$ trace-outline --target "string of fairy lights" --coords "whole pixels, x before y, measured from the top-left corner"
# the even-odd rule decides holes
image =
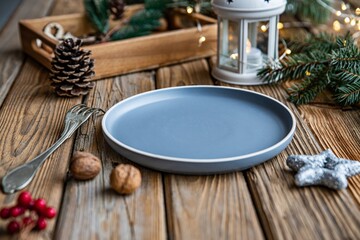
[[[344,28],[355,28],[356,30],[360,30],[360,8],[358,7],[354,10],[351,9],[350,5],[345,3],[346,2],[341,2],[341,4],[340,9],[336,9],[328,5],[321,0],[316,0],[318,4],[319,4],[335,15],[343,20],[343,24],[342,22],[338,20],[334,20],[333,23],[333,28],[335,31],[339,31]]]
[[[334,7],[321,0],[315,0],[319,5],[323,7],[331,13],[335,15],[337,18],[332,24],[333,30],[337,32],[343,30],[356,30],[352,37],[356,38],[360,37],[360,33],[356,31],[360,31],[360,6],[353,10],[348,3],[342,2],[339,5],[339,10]],[[300,22],[291,22],[285,23],[279,22],[278,27],[279,29],[295,27],[303,27],[310,26],[312,23]],[[260,26],[261,31],[266,32],[269,26],[265,24]]]
[[[198,33],[199,33],[198,44],[199,48],[206,40],[206,38],[202,33],[202,26],[199,20],[197,18],[196,20],[196,25]],[[186,8],[186,12],[189,14],[196,13],[200,13],[201,9],[201,2],[197,2],[194,7],[188,6]]]
[[[336,16],[337,19],[333,20],[332,27],[335,32],[338,32],[342,30],[354,30],[353,36],[355,39],[360,38],[360,6],[353,10],[349,4],[342,1],[341,2],[338,9],[328,4],[322,0],[315,0],[319,5],[323,7],[331,13]],[[278,29],[291,28],[298,28],[309,27],[313,24],[309,22],[291,21],[293,22],[278,22]],[[202,27],[200,21],[196,19],[197,30],[200,35],[198,41],[200,46],[206,41],[206,37],[202,33]],[[194,5],[194,7],[190,6],[185,7],[188,14],[199,13],[201,6],[201,1]],[[260,26],[260,30],[264,32],[268,30],[269,24],[264,24]],[[285,49],[284,55],[292,53],[290,49]]]
[[[353,10],[350,5],[342,1],[339,9],[333,7],[321,0],[316,0],[317,3],[326,9],[337,17],[332,24],[333,30],[336,32],[343,30],[353,31],[352,37],[357,40],[360,36],[360,6]],[[278,22],[278,29],[290,27],[303,27],[311,23],[299,22],[284,23]],[[286,43],[284,43],[285,49],[283,54],[279,58],[280,60],[287,55],[291,54],[291,49],[287,48]],[[261,26],[261,30],[267,30],[267,25]]]

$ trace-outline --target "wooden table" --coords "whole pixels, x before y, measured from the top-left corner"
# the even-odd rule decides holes
[[[348,189],[335,191],[320,187],[297,188],[294,183],[294,175],[284,163],[289,154],[315,154],[330,147],[338,157],[360,160],[360,113],[358,109],[344,110],[330,103],[326,98],[308,105],[295,106],[286,100],[287,92],[280,86],[259,86],[246,88],[267,94],[280,100],[292,110],[297,120],[297,129],[291,144],[277,156],[263,164],[242,172],[207,176],[185,176],[162,173],[138,166],[144,179],[141,186],[133,195],[121,196],[110,190],[109,175],[114,165],[128,161],[113,151],[104,141],[101,130],[101,118],[93,119],[85,124],[50,157],[27,189],[36,197],[43,197],[60,212],[55,220],[50,220],[46,231],[32,233],[25,239],[217,239],[360,239],[360,175],[350,178]],[[65,111],[75,104],[84,103],[89,106],[107,109],[121,100],[139,93],[172,86],[200,84],[211,85],[215,84],[226,85],[215,81],[210,75],[211,59],[203,59],[97,81],[96,86],[85,98],[59,98],[51,92],[48,79],[48,71],[39,64],[21,53],[17,25],[20,19],[37,18],[43,16],[83,11],[81,1],[53,0],[26,0],[21,3],[0,33],[0,177],[16,166],[31,159],[54,143],[62,131]],[[81,182],[74,180],[67,175],[69,161],[74,151],[78,150],[90,152],[102,159],[102,171],[94,180]],[[13,204],[18,194],[7,195],[0,194],[1,206]],[[0,222],[0,239],[10,238],[5,232],[5,221]]]

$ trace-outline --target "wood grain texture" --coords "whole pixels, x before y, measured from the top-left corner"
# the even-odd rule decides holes
[[[287,96],[286,92],[278,86],[260,86],[248,87],[240,86],[245,88],[261,92],[274,97],[285,103],[297,117],[297,130],[293,140],[287,149],[271,160],[248,171],[245,176],[250,186],[250,190],[259,213],[261,222],[267,238],[272,239],[356,239],[360,236],[359,183],[359,176],[349,179],[350,186],[345,190],[335,192],[321,187],[298,188],[294,184],[293,174],[285,164],[286,157],[292,154],[316,154],[327,148],[331,148],[338,156],[355,159],[359,159],[359,136],[356,130],[358,126],[359,112],[355,111],[344,112],[335,106],[326,93],[321,95],[310,105],[305,105],[298,108],[286,100]],[[284,36],[289,33],[289,28],[280,33]],[[214,66],[214,57],[210,62],[210,66]],[[289,87],[289,83],[285,83],[284,88]],[[305,32],[299,32],[302,37]],[[219,85],[227,85],[220,82]]]
[[[165,175],[165,183],[166,203],[169,238],[172,239],[263,239],[264,236],[257,218],[255,209],[250,197],[246,182],[241,171],[236,173],[207,176],[198,176]],[[198,60],[170,67],[160,68],[157,72],[157,87],[162,88],[185,85],[204,84],[212,84],[208,66],[206,60]]]
[[[2,137],[0,141],[0,175],[4,176],[7,171],[30,160],[51,146],[59,137],[63,129],[66,110],[72,106],[81,102],[81,98],[74,99],[60,98],[53,94],[48,79],[48,71],[30,59],[26,59],[22,64],[22,57],[17,57],[13,53],[21,53],[21,48],[17,40],[17,36],[13,36],[14,39],[7,39],[6,51],[1,52],[0,68],[6,66],[1,73],[5,74],[8,69],[14,77],[18,74],[12,88],[1,93],[7,96],[1,107],[0,116],[1,127],[0,132]],[[26,189],[31,192],[34,198],[44,197],[49,205],[59,209],[62,197],[64,181],[73,144],[74,137],[65,142],[58,150],[54,152],[39,170],[33,181]],[[48,12],[52,1],[23,1],[10,23],[14,24],[13,29],[8,33],[16,35],[17,28],[16,24],[19,18],[38,17]],[[52,239],[56,220],[49,220],[46,230],[40,232],[36,231],[21,237],[25,239]],[[5,195],[0,193],[0,201],[3,206],[14,204],[18,194]],[[5,233],[5,221],[0,221],[0,239],[6,239],[11,237]],[[18,239],[22,236],[14,236]],[[5,39],[1,37],[0,42]]]
[[[322,149],[326,149],[330,148],[338,157],[357,160],[360,161],[360,132],[356,129],[359,125],[360,114],[360,110],[343,110],[338,107],[304,105],[299,107],[299,110],[312,132],[316,135],[317,140],[321,146]],[[360,176],[358,175],[349,179],[348,191],[353,195],[359,207],[360,207]]]
[[[55,239],[166,239],[165,208],[161,174],[139,167],[142,174],[142,185],[135,193],[129,196],[120,196],[111,190],[109,184],[109,176],[114,164],[128,161],[112,150],[105,142],[101,133],[100,119],[87,123],[79,130],[73,150],[88,151],[98,156],[102,161],[102,171],[96,179],[88,182],[76,182],[70,178],[66,183],[61,211],[58,220]],[[151,73],[139,73],[96,82],[96,87],[85,101],[88,106],[99,107],[105,110],[122,100],[132,95],[154,89],[153,77]],[[77,8],[71,0],[72,9],[82,9],[81,1],[77,1]],[[62,4],[58,2],[55,9],[61,8]],[[68,12],[60,12],[63,14]]]
[[[195,27],[184,29],[173,30],[134,38],[117,41],[106,42],[84,46],[84,47],[92,52],[92,58],[96,60],[95,71],[95,75],[92,79],[94,80],[142,70],[150,69],[195,59],[203,58],[214,55],[216,51],[217,28],[216,24],[207,24],[202,27],[201,35],[207,38],[200,46],[198,41],[200,34]],[[62,25],[65,31],[69,31],[76,36],[80,36],[94,31],[90,26],[88,17],[84,14],[70,14],[72,15],[53,16],[41,19],[29,20],[22,22],[20,30],[23,48],[25,52],[44,66],[49,69],[51,68],[51,53],[37,47],[35,43],[36,39],[39,39],[53,49],[57,42],[48,37],[43,31],[44,26],[50,22],[56,22]],[[125,10],[130,12],[133,11],[130,7]],[[133,7],[137,9],[138,5]]]
[[[0,107],[4,100],[10,88],[17,76],[23,63],[24,56],[22,54],[20,42],[18,34],[18,22],[20,19],[40,17],[46,15],[53,1],[51,0],[26,0],[21,3],[2,30],[0,32]]]
[[[303,118],[317,139],[322,149],[330,148],[337,156],[344,158],[360,160],[360,136],[359,131],[356,130],[359,123],[360,115],[360,111],[358,110],[359,104],[353,108],[343,109],[332,100],[330,91],[325,91],[309,104],[303,105],[298,108]],[[349,185],[348,189],[349,190],[360,207],[360,175],[349,178]],[[336,32],[332,27],[332,23],[336,16],[332,16],[329,22],[320,27],[311,27],[311,32],[317,33],[325,31],[334,35],[345,34],[347,30],[345,27],[341,32]],[[353,9],[359,6],[359,2],[355,0],[348,0],[344,2],[348,2]],[[341,2],[334,2],[335,6],[340,9]],[[287,87],[291,86],[287,82],[283,84]]]
[[[156,83],[156,87],[159,89],[169,87],[191,85],[212,85],[213,83],[210,77],[209,68],[206,59],[200,59],[202,60],[192,61],[187,63],[175,65],[168,67],[163,67],[158,69],[156,79],[157,79]]]
[[[120,195],[111,189],[109,182],[110,173],[116,163],[129,163],[106,144],[101,131],[101,116],[99,118],[82,126],[78,133],[75,144],[74,151],[83,151],[90,152],[102,159],[102,171],[94,180],[84,182],[68,179],[64,194],[63,207],[58,222],[58,227],[56,233],[56,239],[166,239],[165,207],[161,173],[150,170],[139,166],[142,176],[142,184],[135,193],[127,196]],[[153,75],[148,72],[143,72],[114,78],[96,82],[96,86],[85,102],[89,106],[98,107],[106,110],[123,99],[136,94],[154,89]]]
[[[294,184],[293,174],[284,163],[289,154],[316,154],[329,147],[341,158],[360,159],[359,110],[344,111],[336,107],[325,98],[313,104],[297,107],[286,101],[286,92],[279,86],[258,86],[246,88],[270,95],[285,103],[294,113],[297,119],[297,130],[293,140],[287,149],[274,158],[248,171],[209,176],[185,176],[159,173],[139,166],[143,177],[142,185],[134,194],[127,196],[118,195],[109,189],[109,175],[113,165],[129,161],[116,153],[104,142],[100,125],[101,117],[95,118],[83,125],[76,136],[66,141],[48,160],[27,189],[36,197],[43,197],[60,212],[58,217],[50,221],[46,230],[25,235],[23,239],[265,239],[360,239],[360,176],[349,178],[350,187],[341,191],[331,191],[321,187],[298,188]],[[75,104],[83,102],[90,106],[107,109],[121,100],[138,93],[165,87],[201,84],[213,85],[207,61],[203,59],[161,68],[156,71],[156,83],[153,79],[153,73],[145,72],[98,81],[95,88],[88,97],[73,99],[58,98],[50,92],[47,70],[28,58],[24,63],[16,32],[18,19],[36,15],[41,16],[47,13],[51,4],[55,2],[52,14],[64,14],[83,11],[82,0],[72,1],[68,0],[44,1],[24,0],[0,35],[0,137],[0,176],[10,169],[32,158],[55,142],[62,130],[65,111]],[[73,152],[78,150],[91,152],[102,159],[102,172],[92,181],[78,182],[67,176],[67,168]],[[0,193],[1,206],[14,204],[18,194],[6,195]],[[5,233],[5,221],[0,221],[0,239],[19,239],[20,235],[10,236]]]
[[[267,239],[356,239],[360,234],[360,215],[359,204],[354,199],[349,189],[343,190],[338,192],[321,187],[317,187],[299,188],[295,186],[294,181],[293,174],[285,164],[286,159],[289,155],[298,154],[318,154],[324,148],[319,144],[317,134],[315,135],[303,119],[305,113],[299,110],[292,104],[286,101],[286,93],[280,86],[275,86],[263,85],[265,86],[241,87],[259,92],[264,93],[277,99],[286,104],[292,111],[295,115],[297,120],[297,130],[291,143],[282,153],[265,163],[253,168],[246,172],[246,178],[250,186],[250,190],[254,198],[256,207],[260,215],[260,220],[265,231]],[[321,134],[327,134],[326,130]],[[221,83],[221,85],[230,85]]]
[[[30,160],[51,146],[59,137],[62,131],[64,125],[63,120],[67,109],[76,104],[80,103],[81,99],[72,99],[58,98],[52,93],[49,85],[47,72],[37,64],[32,61],[26,61],[20,72],[18,77],[2,106],[0,113],[0,133],[2,137],[0,141],[0,175],[4,176],[7,171],[17,166]],[[33,181],[26,189],[31,192],[34,198],[44,197],[47,200],[49,205],[58,209],[60,205],[64,180],[73,143],[73,138],[68,140],[53,154],[49,158],[39,170]],[[51,239],[56,220],[52,220],[45,231],[35,232],[26,237],[28,239]],[[16,194],[8,195],[0,194],[0,201],[4,206],[15,203]],[[1,232],[0,238],[6,239],[6,235],[4,234],[5,222],[1,220],[0,225]]]

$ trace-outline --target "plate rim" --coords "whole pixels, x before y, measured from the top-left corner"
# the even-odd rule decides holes
[[[238,161],[242,159],[246,159],[258,156],[272,151],[276,149],[290,139],[294,135],[296,128],[296,119],[294,115],[290,109],[283,103],[276,99],[265,94],[261,93],[251,90],[239,88],[225,86],[205,85],[192,85],[190,86],[178,86],[159,89],[152,90],[134,95],[118,102],[108,109],[102,119],[102,124],[101,124],[103,133],[112,141],[116,144],[127,150],[144,156],[161,160],[177,162],[195,163],[199,164],[228,162],[234,161]],[[235,156],[231,157],[221,158],[185,158],[168,156],[151,153],[129,146],[121,142],[113,137],[108,130],[105,123],[107,118],[114,109],[119,105],[123,104],[136,98],[140,98],[145,95],[154,94],[164,91],[170,91],[176,89],[188,89],[191,88],[203,88],[222,89],[226,89],[236,91],[247,92],[252,94],[259,95],[277,103],[290,115],[292,121],[292,125],[290,130],[284,138],[273,145],[267,148],[254,152],[248,154]]]

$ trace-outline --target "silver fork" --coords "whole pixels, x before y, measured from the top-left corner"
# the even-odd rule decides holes
[[[59,139],[50,147],[45,151],[30,161],[17,167],[13,169],[4,176],[2,180],[2,188],[5,193],[13,193],[26,187],[30,183],[41,166],[50,155],[66,140],[76,131],[76,129],[89,119],[91,115],[101,112],[105,113],[102,109],[96,108],[90,108],[83,104],[73,106],[66,114],[65,119],[65,124],[64,129]]]

